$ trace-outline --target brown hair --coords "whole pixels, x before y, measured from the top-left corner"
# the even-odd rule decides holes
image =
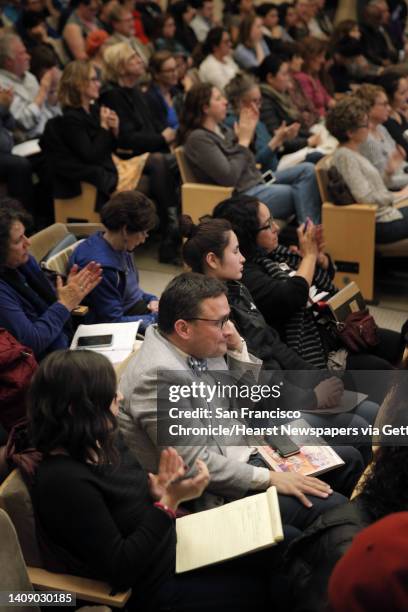
[[[326,42],[315,37],[311,36],[304,38],[299,44],[300,55],[303,57],[304,61],[303,67],[303,71],[310,74],[310,65],[313,59],[314,59],[322,53],[326,52],[328,46]]]
[[[174,59],[174,55],[170,51],[166,50],[161,50],[154,53],[151,57],[149,63],[149,69],[151,73],[153,78],[161,72],[163,64],[170,59]]]
[[[64,69],[59,83],[58,94],[58,99],[62,108],[67,107],[80,108],[82,104],[82,93],[85,86],[90,77],[91,71],[93,67],[92,63],[88,60],[75,60],[66,65]]]
[[[224,219],[213,219],[209,217],[204,219],[196,226],[189,215],[183,215],[181,219],[181,232],[183,236],[188,238],[183,247],[183,259],[192,270],[193,272],[204,273],[204,261],[207,254],[212,252],[222,261],[225,248],[227,247],[229,240],[229,234],[232,230],[230,222]]]
[[[177,140],[179,144],[183,144],[192,130],[202,127],[204,119],[204,106],[209,105],[213,89],[213,85],[208,83],[201,83],[192,87],[186,95],[184,106],[184,112],[181,114]]]
[[[366,104],[368,111],[374,106],[379,95],[382,94],[386,95],[385,90],[381,87],[373,84],[365,83],[358,88],[354,93],[357,98]]]
[[[342,143],[348,142],[349,138],[347,132],[356,130],[360,126],[362,121],[367,117],[367,104],[360,99],[354,96],[348,96],[339,101],[334,108],[330,109],[326,117],[326,126],[329,132]]]
[[[240,24],[238,38],[238,42],[246,46],[250,46],[250,38],[251,30],[255,21],[261,19],[256,13],[250,13],[242,19]]]

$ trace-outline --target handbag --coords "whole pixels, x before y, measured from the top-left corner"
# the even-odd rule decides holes
[[[114,154],[112,154],[112,159],[118,173],[118,179],[115,193],[119,193],[123,191],[130,191],[136,189],[144,169],[145,164],[150,153],[145,153],[145,154],[133,157],[125,160],[120,158]]]
[[[355,199],[352,194],[342,176],[334,165],[328,169],[327,176],[327,189],[330,199],[334,204],[339,205],[348,205],[354,203]]]
[[[359,311],[350,313],[343,322],[333,321],[337,335],[344,345],[353,353],[358,353],[366,350],[379,344],[378,332],[378,328],[373,317],[369,313],[368,307]]]

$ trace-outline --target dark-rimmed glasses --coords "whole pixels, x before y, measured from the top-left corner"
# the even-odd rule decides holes
[[[184,319],[187,321],[192,321],[196,320],[201,321],[212,322],[216,324],[214,326],[220,328],[218,329],[223,329],[226,324],[230,319],[230,315],[229,314],[219,319],[214,319],[195,317]]]
[[[272,216],[268,218],[264,226],[260,227],[256,230],[256,233],[258,233],[262,231],[270,229],[273,227],[274,221],[273,217]]]

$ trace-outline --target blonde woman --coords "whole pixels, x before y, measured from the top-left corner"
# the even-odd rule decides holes
[[[54,194],[58,197],[71,197],[80,194],[80,181],[86,181],[96,186],[98,191],[97,209],[107,200],[117,187],[118,175],[111,155],[116,149],[119,130],[119,119],[114,111],[107,107],[96,103],[99,99],[100,83],[95,67],[89,60],[76,60],[67,65],[64,70],[59,84],[58,99],[63,112],[63,116],[49,121],[41,141],[41,146],[47,157],[54,181]]]
[[[172,169],[175,165],[174,156],[170,154],[169,146],[173,143],[175,136],[174,128],[159,126],[147,103],[145,98],[137,83],[145,71],[143,62],[136,52],[124,42],[107,48],[104,53],[105,70],[104,75],[109,87],[100,99],[105,105],[116,112],[119,118],[120,127],[118,135],[118,148],[128,150],[130,155],[138,155],[150,152],[144,171],[149,179],[149,193],[157,204],[163,238],[160,248],[159,257],[161,262],[173,262],[178,260],[178,202],[176,194],[176,179]]]

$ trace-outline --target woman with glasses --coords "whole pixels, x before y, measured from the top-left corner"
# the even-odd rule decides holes
[[[96,70],[92,63],[86,60],[77,60],[68,64],[64,69],[59,86],[58,98],[64,114],[48,122],[40,143],[50,168],[56,197],[72,197],[80,193],[80,181],[92,183],[98,189],[97,209],[106,202],[117,187],[118,174],[111,155],[116,148],[119,131],[119,119],[116,113],[106,106],[100,106],[96,103],[99,97],[100,83]]]
[[[217,205],[212,213],[215,218],[226,219],[230,222],[238,238],[240,249],[246,259],[243,268],[243,281],[268,324],[277,329],[283,341],[307,362],[318,368],[361,370],[386,370],[392,368],[391,364],[399,365],[405,345],[402,335],[392,331],[379,329],[380,344],[368,352],[347,353],[341,343],[324,326],[319,324],[308,304],[312,285],[318,293],[323,291],[331,295],[337,291],[333,283],[335,270],[329,257],[324,252],[324,239],[320,228],[309,221],[297,229],[299,245],[298,252],[293,252],[278,243],[278,226],[273,222],[268,207],[256,197],[239,196],[224,201]],[[374,394],[373,385],[370,390],[371,397],[382,401],[383,386]]]
[[[366,102],[353,96],[342,99],[329,113],[326,120],[327,129],[340,143],[333,156],[332,163],[343,178],[356,202],[376,204],[376,242],[385,244],[408,238],[408,187],[395,192],[388,189],[384,183],[380,173],[369,160],[360,153],[360,148],[367,140],[369,133],[369,121]]]
[[[386,186],[391,189],[396,190],[400,189],[408,185],[408,175],[404,170],[408,167],[406,161],[406,152],[397,144],[383,124],[388,120],[391,108],[386,94],[383,88],[370,84],[364,84],[354,93],[357,97],[367,104],[368,108],[369,131],[367,139],[359,148],[359,152],[367,158],[378,170]]]
[[[139,285],[139,275],[134,263],[133,253],[137,247],[145,242],[149,232],[156,224],[157,219],[154,204],[142,193],[135,191],[124,191],[114,196],[101,210],[101,221],[105,227],[104,231],[98,232],[81,242],[73,252],[70,259],[70,268],[74,265],[82,269],[91,261],[97,261],[102,267],[102,281],[87,297],[92,323],[99,323],[140,321],[139,331],[143,332],[149,324],[156,323],[158,308],[158,298],[154,295],[144,292]]]
[[[286,181],[282,181],[278,175],[264,178],[256,166],[256,160],[251,147],[259,117],[259,107],[253,103],[241,109],[239,119],[233,130],[224,125],[227,112],[227,100],[219,90],[209,84],[200,84],[192,88],[186,96],[183,114],[180,118],[179,143],[184,144],[186,157],[197,182],[235,187],[236,192],[260,197],[267,205],[274,216],[283,220],[294,214],[300,224],[309,217],[318,222],[320,218],[321,203],[314,176],[309,176],[308,189],[302,193]]]
[[[150,109],[160,129],[170,128],[174,130],[178,129],[179,122],[177,112],[177,96],[178,72],[176,59],[173,54],[168,51],[163,50],[153,54],[149,63],[149,68],[152,79],[150,86],[145,95]],[[179,100],[178,106],[182,105],[182,100]]]
[[[272,171],[280,184],[290,185],[298,198],[316,201],[319,197],[314,165],[308,162],[300,163],[295,166],[285,170],[277,170],[278,164],[278,151],[292,135],[293,131],[292,126],[288,126],[283,122],[271,135],[260,118],[256,125],[253,139],[250,145],[258,164],[260,164],[263,172]],[[241,111],[253,107],[260,110],[262,106],[262,97],[260,87],[251,75],[238,74],[229,84],[226,89],[226,94],[229,100],[231,112],[228,113],[225,123],[233,128],[239,120]]]
[[[227,29],[218,26],[211,29],[208,34],[202,48],[202,60],[199,67],[199,76],[202,83],[209,83],[222,91],[230,81],[239,71],[239,67],[232,58],[231,49],[232,45],[230,35]]]

